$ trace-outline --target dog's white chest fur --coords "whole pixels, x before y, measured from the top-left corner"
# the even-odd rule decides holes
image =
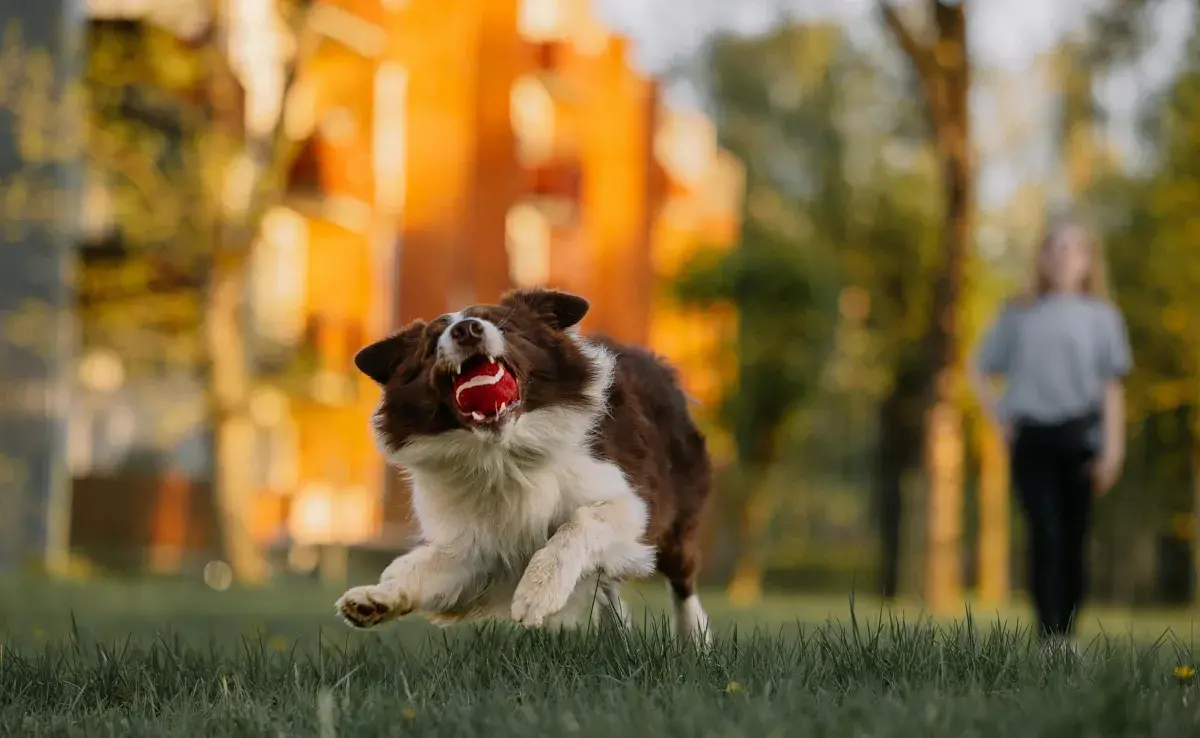
[[[441,463],[411,467],[414,512],[424,540],[450,545],[482,566],[494,564],[521,568],[576,508],[611,497],[613,484],[621,485],[620,472],[610,464],[594,461],[581,450],[563,448],[548,456],[508,452],[504,444],[482,440],[479,446],[456,458],[445,458]],[[467,446],[476,440],[472,438],[462,445]]]
[[[599,573],[616,577],[649,575],[654,569],[654,550],[640,541],[648,522],[648,508],[614,463],[591,456],[588,438],[603,409],[602,393],[612,375],[606,370],[591,389],[597,402],[589,407],[554,407],[528,411],[496,432],[462,430],[414,440],[389,457],[412,477],[413,509],[425,546],[444,552],[460,567],[460,584],[434,603],[435,608],[493,614],[508,610],[517,596],[520,580],[542,555],[544,566],[564,567],[563,581],[570,580],[570,593],[556,592],[556,598],[576,601],[581,607],[560,608],[562,618],[577,617],[590,587],[594,591]],[[552,537],[564,529],[571,535],[559,539],[575,541],[544,554]]]
[[[607,392],[614,378],[615,357],[608,349],[567,332],[593,370],[580,398],[517,413],[496,431],[463,428],[426,436],[408,436],[398,449],[389,447],[387,434],[377,426],[381,446],[393,464],[410,475],[413,485],[413,508],[423,541],[388,565],[377,584],[352,587],[337,602],[338,613],[355,627],[370,627],[416,611],[427,613],[434,621],[446,623],[478,616],[501,616],[531,627],[553,624],[577,624],[604,603],[628,626],[628,612],[617,591],[622,578],[648,576],[655,571],[655,549],[645,541],[650,509],[615,462],[591,455],[589,441],[606,409]],[[707,639],[707,620],[694,595],[676,604],[682,634],[702,644]]]

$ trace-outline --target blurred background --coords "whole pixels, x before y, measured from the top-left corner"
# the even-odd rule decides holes
[[[367,426],[379,391],[351,365],[356,350],[411,320],[494,299],[511,286],[544,284],[582,293],[594,303],[583,329],[649,345],[678,365],[718,464],[718,491],[706,535],[706,582],[741,607],[775,592],[857,594],[916,601],[936,611],[959,612],[968,600],[1002,608],[1023,598],[1024,535],[1009,493],[1006,450],[962,386],[961,365],[1001,301],[1024,284],[1045,219],[1070,208],[1097,222],[1134,345],[1126,477],[1099,506],[1092,572],[1095,600],[1125,607],[1181,607],[1196,598],[1200,447],[1200,22],[1192,0],[322,0],[42,0],[4,3],[0,23],[0,577],[23,581],[166,578],[229,586],[370,580],[413,536],[404,482],[385,468]]]

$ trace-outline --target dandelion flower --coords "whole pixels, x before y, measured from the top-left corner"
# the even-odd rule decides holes
[[[1196,675],[1196,670],[1194,667],[1186,665],[1182,665],[1174,668],[1173,673],[1176,678],[1180,680],[1188,680],[1192,678]]]

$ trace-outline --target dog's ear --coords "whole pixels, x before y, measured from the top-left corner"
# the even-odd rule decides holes
[[[565,330],[578,324],[586,314],[590,306],[587,300],[576,295],[556,290],[534,288],[517,290],[508,293],[501,300],[502,305],[525,308],[530,311],[556,330]]]
[[[354,358],[354,364],[361,372],[381,386],[386,384],[399,364],[416,349],[426,326],[426,322],[418,320],[411,323],[396,334],[367,346],[357,352]]]

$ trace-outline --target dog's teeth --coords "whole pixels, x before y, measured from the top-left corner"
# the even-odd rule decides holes
[[[492,355],[488,355],[487,357],[490,364],[494,365],[496,363],[495,359]]]
[[[506,402],[502,402],[497,412],[497,415],[503,414],[507,409],[507,404]]]
[[[454,369],[454,373],[457,375],[461,374],[461,363],[457,364]]]
[[[473,419],[478,422],[481,422],[485,420],[485,416],[478,412],[473,412],[472,415]]]

